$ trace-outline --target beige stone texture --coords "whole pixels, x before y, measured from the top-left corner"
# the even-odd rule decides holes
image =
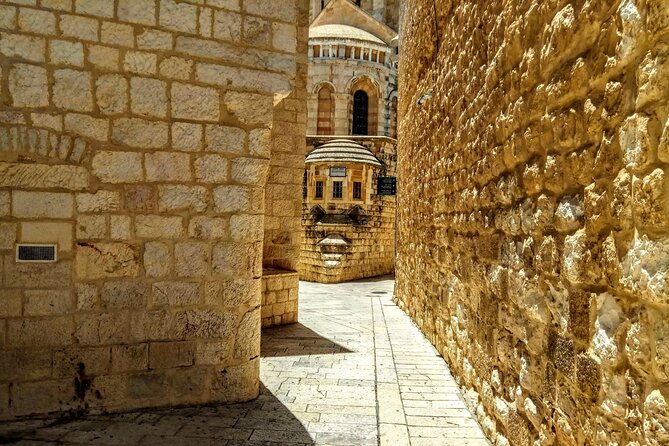
[[[187,119],[199,121],[218,121],[220,116],[220,95],[218,91],[214,89],[179,83],[172,83],[171,93],[172,117],[179,119]]]
[[[667,256],[666,160],[660,155],[667,108],[666,47],[656,39],[669,25],[664,5],[636,1],[587,3],[439,1],[429,9],[418,0],[406,1],[401,55],[400,88],[399,188],[396,302],[407,311],[448,362],[465,391],[467,405],[475,412],[493,444],[526,445],[629,444],[660,445],[667,442],[665,367],[665,323],[667,311]],[[415,23],[433,23],[435,27],[416,27]]]
[[[21,222],[19,241],[23,243],[35,244],[46,243],[57,243],[59,252],[70,252],[73,248],[73,242],[74,232],[72,223],[38,222]]]
[[[12,102],[15,107],[43,107],[48,105],[48,88],[47,73],[43,68],[30,65],[18,64],[11,69],[9,77],[9,90],[12,97]]]
[[[50,193],[21,191],[17,190],[12,192],[12,215],[21,218],[58,218],[62,219],[72,217],[74,210],[74,195],[66,193]]]
[[[264,217],[267,166],[277,137],[269,130],[276,125],[284,139],[304,140],[304,128],[281,123],[304,121],[305,106],[299,113],[274,104],[272,99],[290,96],[294,106],[306,100],[307,0],[285,0],[300,12],[292,24],[297,36],[297,47],[288,52],[271,47],[275,30],[291,26],[275,27],[275,10],[246,12],[238,0],[20,0],[0,3],[0,93],[4,107],[0,114],[0,295],[5,300],[0,307],[0,420],[48,414],[117,412],[149,407],[239,401],[256,397],[259,391],[257,350],[260,324],[260,291],[263,261]],[[20,263],[15,260],[15,243],[58,244],[56,263]],[[216,19],[230,13],[238,27],[235,36],[220,38]],[[72,380],[84,373],[93,381],[91,388],[78,394]],[[206,363],[195,358],[213,344],[228,350],[206,355]],[[294,250],[277,253],[295,264],[298,240],[291,240]],[[207,67],[198,78],[195,68],[205,63]],[[241,43],[243,37],[263,49]],[[303,146],[283,146],[301,153]],[[257,112],[242,109],[259,105]],[[245,36],[242,25],[248,17]]]

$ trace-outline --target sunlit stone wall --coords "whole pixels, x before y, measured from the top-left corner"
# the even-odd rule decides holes
[[[161,405],[247,400],[258,395],[261,283],[265,229],[265,195],[267,183],[269,215],[289,220],[281,205],[295,195],[293,228],[299,232],[301,165],[286,154],[293,150],[300,156],[304,150],[308,0],[269,2],[262,0],[7,0],[0,2],[0,350],[0,420],[37,413],[114,410]],[[15,258],[16,243],[57,244],[58,258],[56,263],[18,263]],[[271,252],[272,263],[296,264],[300,242],[289,239]],[[267,172],[284,162],[295,166],[297,188],[279,192],[276,185],[292,181]]]
[[[406,1],[400,66],[399,217],[397,299],[449,361],[465,390],[467,399],[496,445],[669,445],[669,4],[666,0],[580,1]]]

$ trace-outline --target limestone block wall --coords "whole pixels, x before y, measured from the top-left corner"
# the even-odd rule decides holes
[[[399,213],[397,299],[449,361],[487,433],[497,445],[669,445],[669,106],[669,3],[663,0],[583,1],[436,1],[409,0],[405,6],[400,70]],[[434,94],[420,106],[417,100],[430,91]]]
[[[149,406],[247,400],[258,395],[261,283],[265,229],[265,192],[278,183],[269,173],[289,155],[273,153],[288,145],[289,137],[302,133],[296,151],[303,151],[308,0],[286,0],[278,3],[255,0],[202,1],[198,0],[5,0],[0,5],[0,419],[50,412],[110,411]],[[58,259],[56,263],[20,263],[15,260],[16,243],[57,243]],[[290,258],[285,248],[276,258]]]
[[[262,328],[289,324],[298,322],[298,301],[299,273],[276,269],[265,269],[263,276],[262,287]]]

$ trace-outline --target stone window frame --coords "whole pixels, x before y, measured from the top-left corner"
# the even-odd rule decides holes
[[[332,198],[335,199],[343,199],[343,192],[344,186],[343,181],[333,181],[332,184]]]

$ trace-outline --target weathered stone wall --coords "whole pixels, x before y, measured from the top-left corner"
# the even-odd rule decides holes
[[[277,269],[265,269],[263,276],[262,287],[262,328],[296,323],[298,320],[298,300],[299,278],[298,272],[293,272]]]
[[[258,393],[261,284],[264,230],[273,228],[264,217],[266,183],[269,170],[268,215],[295,219],[293,235],[299,232],[301,164],[295,190],[286,190],[281,200],[296,196],[293,214],[282,213],[275,186],[292,182],[273,177],[276,165],[304,150],[308,1],[214,0],[19,0],[0,3],[0,415],[0,419],[47,412],[116,410],[149,406],[252,399]],[[14,255],[16,243],[58,243],[58,262],[50,264],[16,263]],[[284,247],[264,251],[271,263],[297,264],[299,240],[274,242]]]
[[[669,3],[665,0],[583,1],[436,1],[409,0],[404,11],[400,83],[399,172],[400,176],[397,299],[449,361],[485,429],[497,445],[646,445],[669,445],[669,104]],[[419,106],[418,99],[432,89],[434,95]]]

